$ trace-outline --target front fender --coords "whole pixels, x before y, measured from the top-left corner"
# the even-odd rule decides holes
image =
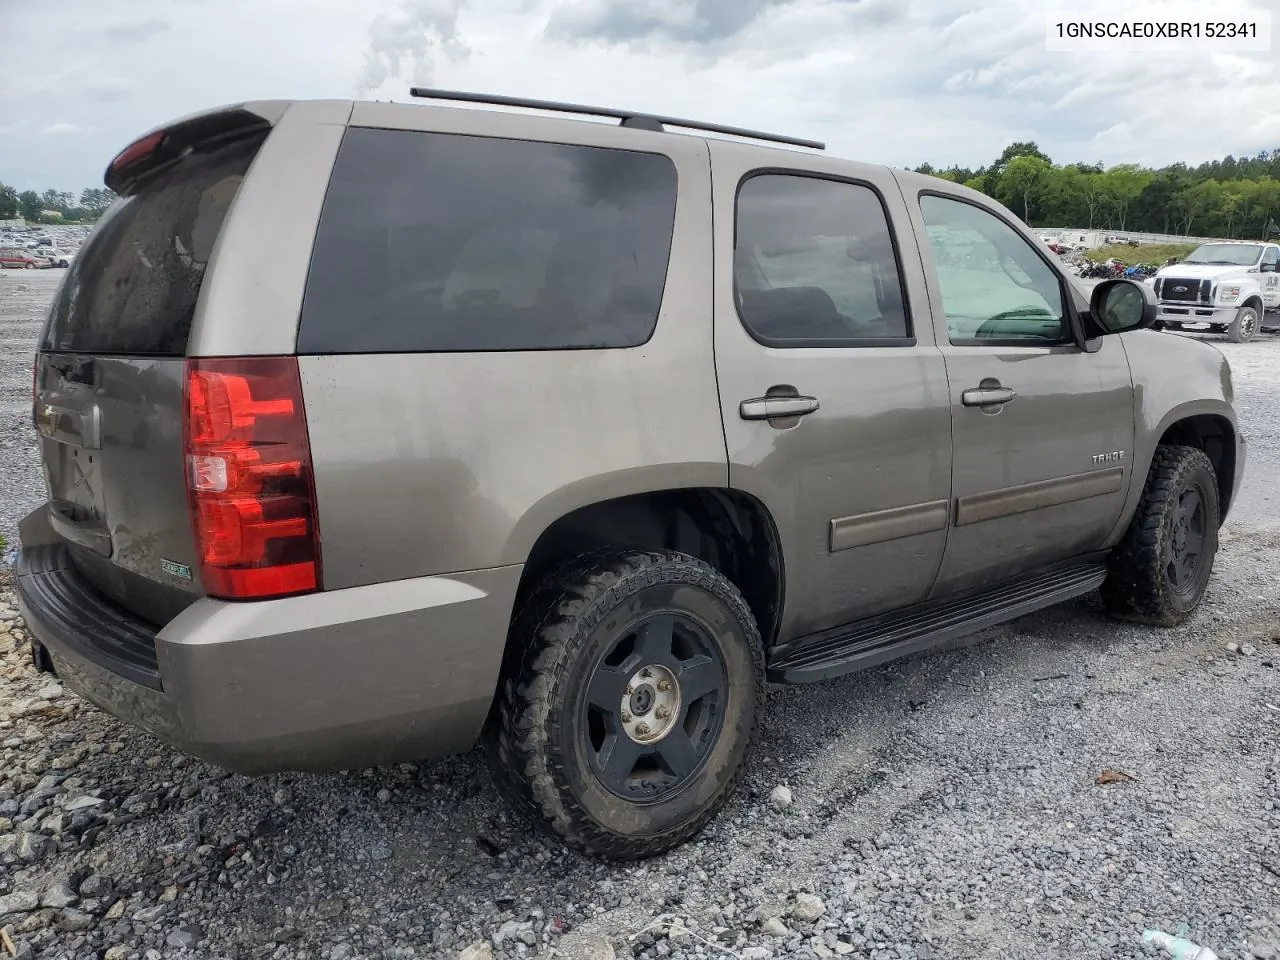
[[[1212,345],[1192,338],[1152,331],[1139,331],[1121,335],[1133,376],[1134,432],[1133,470],[1122,516],[1109,541],[1110,546],[1120,539],[1136,510],[1156,448],[1176,425],[1192,418],[1212,418],[1217,428],[1229,431],[1234,445],[1234,467],[1227,503],[1233,502],[1243,474],[1245,447],[1234,406],[1234,390],[1229,363],[1221,351]]]

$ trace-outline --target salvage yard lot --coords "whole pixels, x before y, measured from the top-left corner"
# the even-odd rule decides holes
[[[0,922],[18,956],[315,958],[450,957],[473,945],[472,956],[531,957],[556,948],[569,955],[904,958],[1138,957],[1144,928],[1180,931],[1225,958],[1280,954],[1280,492],[1280,337],[1246,344],[1216,342],[1232,361],[1249,460],[1206,603],[1187,626],[1160,632],[1105,620],[1092,597],[1013,622],[951,649],[816,686],[771,689],[760,755],[737,797],[698,841],[648,864],[610,867],[564,851],[507,813],[478,756],[328,777],[276,776],[257,780],[225,775],[107,717],[30,670],[10,591],[0,586]],[[39,501],[41,485],[29,417],[33,341],[61,272],[0,274],[0,533],[13,540],[18,518]],[[779,784],[791,790],[790,806],[769,799]],[[1127,775],[1099,784],[1104,769]]]

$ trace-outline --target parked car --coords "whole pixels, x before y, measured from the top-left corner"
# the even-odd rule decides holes
[[[1280,331],[1280,244],[1256,242],[1216,241],[1202,244],[1180,261],[1172,261],[1156,272],[1154,287],[1159,303],[1158,321],[1168,329],[1207,329],[1225,333],[1232,342],[1247,342],[1260,332]]]
[[[19,247],[7,247],[0,249],[0,268],[19,269],[48,268],[49,262],[45,259],[38,256],[32,251]]]
[[[48,246],[43,246],[36,249],[36,254],[41,257],[49,261],[50,265],[54,267],[69,268],[71,262],[74,258],[74,253],[56,247]]]
[[[119,195],[73,263],[41,336],[33,397],[49,500],[22,521],[15,582],[37,662],[87,699],[191,753],[241,773],[348,769],[467,750],[479,740],[514,804],[570,844],[615,859],[655,855],[698,833],[734,792],[760,727],[766,680],[806,684],[872,666],[1095,590],[1112,614],[1149,625],[1179,624],[1199,606],[1245,462],[1226,359],[1211,345],[1152,332],[1156,300],[1142,284],[1110,279],[1086,296],[1015,214],[977,191],[930,177],[829,157],[805,141],[622,111],[499,99],[559,116],[399,103],[270,101],[208,111],[148,132],[111,162],[104,182]],[[617,118],[619,125],[568,119],[578,113]]]

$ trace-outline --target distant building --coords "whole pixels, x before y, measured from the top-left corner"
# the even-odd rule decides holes
[[[61,220],[64,216],[62,212],[53,210],[40,210],[40,217],[47,219],[56,219]]]

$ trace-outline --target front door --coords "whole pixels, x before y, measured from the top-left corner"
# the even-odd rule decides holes
[[[1120,519],[1133,468],[1134,402],[1131,375],[1122,342],[1104,337],[1097,352],[1087,352],[1075,342],[1072,293],[1064,276],[1048,262],[1049,254],[995,211],[966,196],[927,192],[912,197],[925,241],[922,246],[934,306],[936,332],[947,370],[953,425],[954,456],[952,529],[933,595],[937,596],[985,585],[1102,547]]]
[[[1280,246],[1270,245],[1264,251],[1260,263],[1260,282],[1265,308],[1269,310],[1280,309]]]
[[[731,486],[758,498],[773,515],[782,540],[786,593],[780,636],[783,641],[922,599],[930,589],[944,550],[951,477],[950,411],[943,360],[934,343],[922,270],[902,199],[891,174],[883,168],[831,164],[832,173],[778,169],[779,154],[733,143],[711,144],[715,199],[716,355]]]

